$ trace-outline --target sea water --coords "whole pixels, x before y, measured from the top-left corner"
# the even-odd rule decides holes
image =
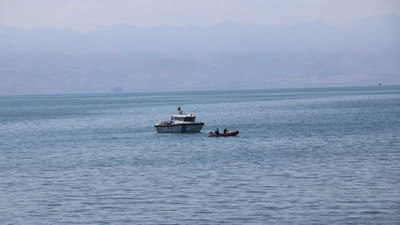
[[[236,224],[400,224],[400,87],[364,87],[357,88],[297,89],[245,91],[121,94],[17,96],[0,96],[0,224]],[[189,134],[157,134],[153,123],[162,120],[168,120],[179,105],[185,113],[192,113],[205,124],[201,133]],[[241,131],[237,137],[207,137],[207,133],[217,128]]]

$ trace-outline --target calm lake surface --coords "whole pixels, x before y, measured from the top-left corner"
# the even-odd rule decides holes
[[[26,96],[0,96],[0,224],[233,224],[400,224],[400,87],[365,87],[359,88],[299,89],[277,90],[130,94]],[[179,104],[186,113],[196,114],[197,120],[205,122],[202,132],[194,134],[158,134],[153,126],[155,122],[169,119]],[[208,138],[206,133],[217,128],[221,129],[241,130],[237,137]]]

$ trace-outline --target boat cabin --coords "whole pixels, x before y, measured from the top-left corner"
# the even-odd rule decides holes
[[[190,114],[191,115],[174,115],[171,117],[171,121],[175,121],[190,122],[194,122],[196,117],[194,115]]]

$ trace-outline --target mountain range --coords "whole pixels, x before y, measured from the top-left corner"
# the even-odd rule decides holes
[[[88,32],[80,32],[73,30],[41,29],[20,29],[0,26],[0,95],[29,94],[86,93],[208,90],[285,88],[300,87],[361,86],[382,84],[387,85],[400,85],[400,16],[396,14],[380,16],[370,17],[342,26],[333,26],[321,21],[284,25],[265,26],[227,22],[208,27],[159,25],[155,27],[147,28],[121,24],[97,28]]]

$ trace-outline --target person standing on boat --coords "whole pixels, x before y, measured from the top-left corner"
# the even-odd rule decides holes
[[[228,129],[226,127],[223,132],[223,133],[227,133],[228,131]]]
[[[219,131],[218,127],[215,132],[215,134],[220,134]]]

